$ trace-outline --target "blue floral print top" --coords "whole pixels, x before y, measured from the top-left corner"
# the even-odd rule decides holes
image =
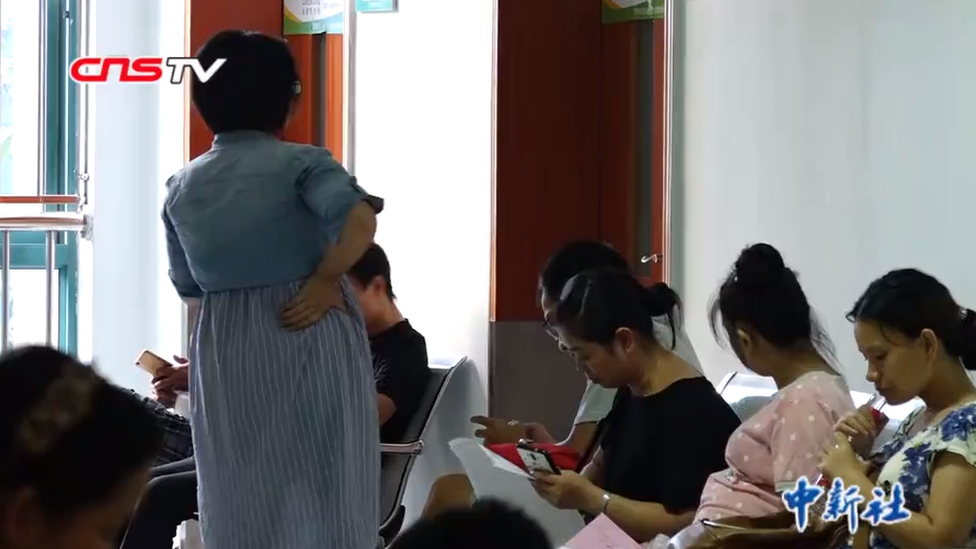
[[[877,484],[890,494],[891,487],[896,483],[902,484],[905,501],[905,509],[914,512],[921,512],[928,500],[934,461],[938,453],[949,452],[959,455],[976,468],[976,401],[951,411],[939,422],[924,427],[919,420],[924,415],[925,407],[918,408],[903,421],[894,437],[871,455],[870,460],[874,465],[881,468]],[[869,549],[898,549],[895,545],[873,530],[869,542]],[[964,548],[976,547],[976,523]]]

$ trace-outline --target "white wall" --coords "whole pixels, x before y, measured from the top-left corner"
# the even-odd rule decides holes
[[[386,209],[379,217],[377,241],[389,254],[394,288],[403,312],[426,338],[431,357],[460,352],[475,361],[478,372],[458,380],[459,393],[444,401],[441,416],[456,418],[449,424],[436,423],[428,438],[430,452],[418,461],[404,497],[407,524],[418,518],[432,482],[440,475],[463,470],[444,444],[457,436],[471,436],[473,428],[463,419],[487,411],[487,398],[491,217],[493,23],[493,0],[401,0],[398,14],[358,14],[352,22],[354,46],[351,121],[355,128],[352,146],[352,169],[365,189],[386,199]]]
[[[833,337],[854,389],[867,390],[863,363],[843,314],[872,279],[896,267],[913,266],[933,273],[951,288],[963,305],[976,306],[973,206],[976,202],[976,169],[972,162],[972,147],[976,140],[976,3],[969,0],[747,0],[689,0],[676,3],[677,68],[675,156],[675,280],[685,299],[689,329],[710,376],[717,377],[729,370],[736,359],[715,345],[707,327],[706,304],[741,247],[764,240],[778,247],[800,275],[809,297]]]
[[[94,217],[94,241],[83,244],[80,255],[79,354],[84,358],[94,358],[101,370],[117,383],[143,391],[149,388],[148,376],[133,366],[134,357],[145,347],[167,355],[181,351],[182,307],[166,276],[167,265],[159,215],[166,178],[183,165],[183,88],[166,84],[139,85],[115,83],[92,87],[89,134],[92,213]],[[184,50],[184,3],[165,0],[91,0],[91,55],[149,55],[180,56]]]
[[[462,352],[477,362],[483,380],[487,380],[491,225],[493,0],[424,0],[401,2],[398,14],[357,14],[354,26],[354,172],[365,189],[386,199],[386,209],[380,216],[377,242],[386,249],[391,260],[393,285],[405,314],[426,337],[432,353]]]
[[[362,14],[356,20],[354,142],[355,172],[368,190],[387,199],[387,210],[382,214],[378,240],[390,252],[394,281],[403,309],[427,338],[432,354],[462,352],[476,361],[485,381],[487,374],[491,210],[490,205],[493,0],[474,0],[460,4],[443,0],[402,3],[398,14]],[[93,88],[90,137],[94,241],[81,247],[80,355],[94,358],[113,381],[141,390],[148,390],[148,378],[131,364],[138,351],[148,347],[166,355],[181,349],[182,310],[165,274],[167,266],[159,218],[164,180],[183,164],[183,92],[178,86],[107,84]],[[180,55],[184,48],[183,2],[158,1],[93,0],[92,55]]]

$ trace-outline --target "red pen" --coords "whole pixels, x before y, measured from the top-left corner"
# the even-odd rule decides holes
[[[865,404],[870,408],[871,414],[876,423],[881,424],[886,418],[882,410],[886,405],[886,399],[879,393],[874,393]],[[816,485],[827,488],[831,485],[831,481],[821,474],[816,481]],[[848,437],[848,441],[852,441],[852,437]]]
[[[882,409],[886,406],[886,399],[879,393],[875,393],[868,401],[866,404],[870,407],[872,416],[877,423],[885,419],[885,415],[882,413]]]

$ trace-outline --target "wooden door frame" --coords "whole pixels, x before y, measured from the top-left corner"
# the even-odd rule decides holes
[[[295,58],[302,86],[302,92],[298,99],[290,122],[284,134],[286,140],[328,148],[339,162],[343,162],[343,123],[345,104],[344,44],[342,34],[287,36],[286,38]]]
[[[637,91],[639,85],[641,56],[637,54],[639,23],[621,23],[603,26],[601,46],[601,103],[600,168],[601,186],[599,198],[600,218],[600,238],[616,246],[629,260],[637,261],[644,255],[659,254],[664,260],[651,263],[649,276],[640,277],[647,284],[662,282],[670,283],[670,224],[669,159],[669,114],[670,105],[668,75],[668,19],[652,20],[651,90],[652,102],[648,120],[640,120]],[[643,184],[650,184],[650,226],[641,225],[649,220],[637,218],[633,205],[643,197],[635,188]],[[650,155],[650,181],[638,181],[637,158],[640,154]],[[637,125],[643,123],[651,125],[650,150],[638,150],[643,144],[638,137]],[[639,231],[650,231],[650,249],[637,250]]]
[[[653,21],[653,83],[652,138],[651,220],[652,254],[662,254],[663,260],[652,264],[651,273],[653,280],[670,284],[671,245],[670,222],[669,162],[668,155],[670,144],[669,120],[670,116],[670,92],[668,64],[669,54],[668,26],[670,12],[665,12],[665,18]]]

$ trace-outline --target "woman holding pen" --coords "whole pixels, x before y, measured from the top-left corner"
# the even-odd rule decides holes
[[[918,398],[925,404],[903,421],[893,438],[863,461],[856,454],[867,455],[882,426],[866,406],[851,414],[838,424],[836,437],[827,445],[821,465],[825,475],[842,481],[846,487],[857,486],[864,501],[870,501],[876,488],[889,503],[896,497],[907,513],[887,514],[885,522],[872,527],[868,540],[869,549],[944,549],[976,546],[976,411],[976,389],[968,373],[976,369],[976,313],[959,305],[946,287],[934,277],[914,269],[893,270],[870,284],[847,316],[854,323],[856,344],[867,361],[867,378],[890,404],[897,406]]]

